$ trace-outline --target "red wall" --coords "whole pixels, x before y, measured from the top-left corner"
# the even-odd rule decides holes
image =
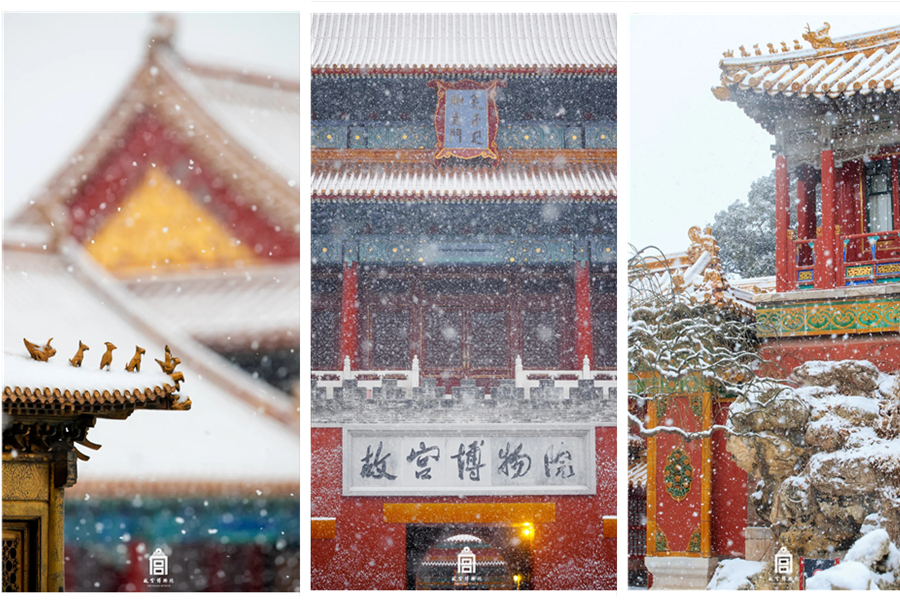
[[[312,517],[336,517],[336,538],[328,540],[311,540],[311,589],[405,589],[406,569],[405,524],[384,524],[383,503],[450,502],[555,502],[557,522],[537,524],[533,544],[532,584],[535,589],[616,589],[616,540],[602,538],[602,517],[616,515],[616,431],[614,427],[597,427],[596,432],[597,494],[593,496],[511,496],[432,497],[425,500],[420,497],[342,497],[342,430],[338,428],[312,428]]]
[[[871,362],[883,372],[894,372],[900,364],[900,338],[895,334],[887,334],[873,335],[840,336],[836,339],[826,336],[780,340],[776,339],[767,340],[760,354],[774,372],[768,374],[775,376],[786,377],[793,369],[810,360],[867,360]]]
[[[745,556],[745,543],[744,530],[747,525],[747,473],[736,465],[726,447],[726,434],[722,431],[717,431],[712,434],[712,460],[711,514],[711,547],[713,555],[722,557]],[[720,404],[715,416],[715,424],[724,425],[727,420],[730,404]]]

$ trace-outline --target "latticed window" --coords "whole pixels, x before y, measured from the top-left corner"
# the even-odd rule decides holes
[[[557,311],[548,311],[544,312],[524,312],[523,317],[524,340],[522,357],[525,368],[559,368],[560,358],[559,345],[560,341],[559,318]]]
[[[867,232],[876,232],[893,230],[894,217],[893,212],[893,187],[892,160],[879,160],[866,164],[865,169],[866,216]]]
[[[408,310],[376,311],[373,316],[373,366],[378,369],[410,369],[410,360],[408,346],[410,316]]]
[[[311,336],[312,340],[311,347],[311,360],[312,368],[326,370],[339,368],[337,359],[338,351],[337,345],[338,343],[340,312],[336,310],[312,310]]]

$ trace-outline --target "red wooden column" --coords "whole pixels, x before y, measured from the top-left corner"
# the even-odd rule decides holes
[[[815,193],[816,184],[813,169],[808,165],[802,165],[798,174],[797,189],[798,202],[797,207],[797,239],[813,239],[816,235]],[[812,249],[805,244],[798,247],[799,265],[807,266],[812,263]]]
[[[837,263],[837,258],[835,252],[835,196],[834,159],[832,150],[823,150],[821,154],[822,222],[822,234],[817,238],[815,246],[815,256],[814,279],[816,289],[833,289],[835,285],[835,270]]]
[[[575,261],[575,293],[576,315],[576,353],[577,361],[576,368],[581,369],[584,357],[588,357],[594,369],[594,359],[592,337],[591,303],[590,296],[590,270],[588,261]]]
[[[350,356],[351,369],[358,369],[358,262],[345,260],[343,266],[342,289],[341,327],[340,346],[340,358],[339,369],[343,368],[345,356]]]
[[[900,176],[898,176],[898,160],[897,156],[891,157],[892,173],[892,188],[893,192],[892,196],[893,214],[893,228],[896,230],[900,230],[900,190],[897,189],[900,187]]]
[[[776,292],[785,292],[792,289],[790,278],[791,269],[788,262],[790,254],[788,246],[789,241],[788,232],[790,223],[789,210],[790,204],[788,186],[789,186],[786,157],[779,154],[776,158],[775,176],[776,198]]]

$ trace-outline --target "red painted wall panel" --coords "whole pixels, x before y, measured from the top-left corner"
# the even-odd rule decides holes
[[[712,478],[711,501],[711,538],[713,555],[723,557],[743,557],[745,552],[744,530],[747,525],[747,473],[736,465],[726,447],[726,437],[724,431],[715,431],[712,436]],[[725,425],[731,404],[719,404],[715,417],[715,424]]]
[[[854,336],[840,336],[836,339],[826,336],[780,340],[767,340],[760,353],[774,371],[773,376],[787,377],[792,370],[806,361],[815,360],[868,360],[884,372],[894,372],[900,364],[900,338],[895,334],[879,334]]]
[[[473,496],[462,499],[455,497],[342,497],[341,492],[341,454],[342,432],[341,428],[312,428],[312,517],[336,517],[336,538],[331,540],[313,540],[311,555],[311,589],[404,589],[406,581],[405,524],[384,524],[383,507],[384,502],[554,502],[556,506],[556,522],[536,525],[533,547],[532,584],[535,589],[614,589],[616,576],[615,539],[602,538],[602,517],[616,515],[616,431],[614,427],[597,427],[596,444],[598,488],[595,496],[519,496],[495,497]]]

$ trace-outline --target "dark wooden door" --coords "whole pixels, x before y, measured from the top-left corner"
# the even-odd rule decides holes
[[[499,280],[494,282],[477,281],[437,282],[433,285],[425,285],[422,307],[421,332],[422,354],[420,358],[423,377],[437,377],[439,385],[448,388],[458,385],[461,379],[476,379],[476,385],[490,387],[499,379],[512,377],[513,356],[510,340],[511,315],[508,299],[498,292],[505,290],[506,283]],[[487,288],[489,293],[473,293]]]

